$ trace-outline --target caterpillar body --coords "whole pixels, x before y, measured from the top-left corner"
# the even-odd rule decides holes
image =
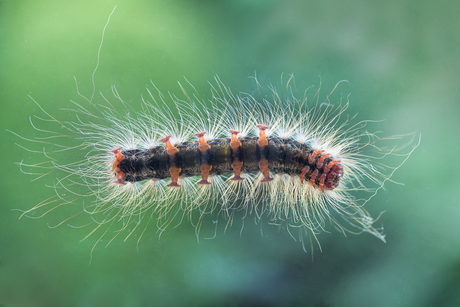
[[[202,180],[196,183],[202,185],[209,185],[208,176],[227,174],[233,171],[234,175],[230,180],[235,181],[242,181],[241,172],[254,173],[260,170],[264,177],[261,183],[266,183],[274,180],[270,176],[270,172],[279,174],[298,175],[302,184],[306,176],[313,187],[319,187],[322,191],[334,189],[342,175],[343,170],[339,160],[332,160],[324,150],[314,151],[309,145],[292,140],[274,137],[267,138],[264,131],[270,127],[263,125],[257,125],[260,130],[259,138],[249,137],[237,138],[239,131],[229,129],[233,137],[211,140],[208,144],[204,137],[206,131],[194,134],[200,140],[179,143],[175,147],[169,140],[170,136],[160,139],[167,145],[153,147],[145,150],[135,149],[122,152],[122,146],[112,151],[116,157],[113,168],[117,178],[114,182],[125,186],[125,180],[132,183],[149,179],[163,179],[171,177],[170,187],[180,188],[178,181],[179,176],[187,176],[192,177],[201,175]]]
[[[35,164],[20,163],[23,173],[38,175],[25,169],[42,170],[36,178],[58,173],[57,180],[51,186],[55,191],[55,195],[24,211],[21,216],[41,217],[59,208],[65,208],[73,212],[55,226],[66,224],[76,227],[94,226],[86,238],[99,231],[95,246],[107,235],[112,234],[107,244],[123,232],[126,239],[138,231],[139,241],[153,220],[161,233],[179,214],[179,223],[185,215],[190,217],[198,233],[207,215],[211,216],[214,224],[223,216],[225,228],[230,225],[237,214],[242,218],[252,214],[257,222],[266,217],[270,222],[288,228],[300,228],[300,237],[305,229],[314,236],[327,229],[329,223],[341,231],[357,233],[368,232],[384,241],[383,230],[372,226],[375,221],[363,207],[408,158],[416,147],[404,152],[399,151],[405,146],[381,147],[384,141],[402,137],[381,138],[365,129],[369,121],[355,121],[354,117],[343,116],[348,107],[348,101],[332,103],[330,99],[340,81],[324,99],[320,99],[320,88],[311,96],[309,87],[299,99],[294,93],[294,78],[290,75],[280,95],[273,85],[269,87],[269,95],[257,98],[245,93],[234,94],[217,76],[211,87],[210,99],[202,99],[188,81],[193,94],[189,95],[182,85],[183,99],[171,94],[169,100],[152,84],[157,93],[147,89],[148,98],[142,98],[141,111],[137,111],[120,97],[115,87],[112,89],[115,99],[108,99],[101,94],[102,100],[96,104],[94,97],[94,76],[93,72],[93,94],[88,98],[78,92],[82,99],[82,103],[73,102],[74,108],[64,110],[75,114],[74,120],[64,121],[50,114],[38,105],[46,116],[30,118],[32,125],[41,135],[32,140],[15,134],[30,144],[38,145],[40,149],[26,149],[33,153],[42,152],[46,160]],[[392,168],[381,161],[389,156],[399,156],[402,161]],[[370,197],[360,199],[362,191],[370,192]],[[263,88],[254,76],[257,89]]]

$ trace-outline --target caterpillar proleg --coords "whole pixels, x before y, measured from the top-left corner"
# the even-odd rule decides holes
[[[212,222],[223,221],[225,229],[236,217],[254,216],[257,220],[266,219],[271,223],[308,232],[314,236],[333,226],[343,232],[361,233],[365,231],[384,241],[385,237],[381,230],[373,226],[375,220],[363,207],[394,173],[409,157],[415,147],[402,153],[396,147],[384,148],[380,144],[395,137],[383,138],[367,130],[368,121],[345,116],[349,101],[334,101],[330,99],[340,82],[325,96],[309,87],[299,98],[295,93],[293,76],[288,77],[281,94],[273,86],[269,86],[269,94],[258,98],[250,94],[233,92],[216,76],[207,99],[203,99],[189,82],[179,85],[183,96],[163,95],[152,82],[140,102],[142,111],[137,111],[122,99],[114,87],[112,99],[101,95],[101,102],[96,103],[93,98],[82,95],[82,102],[73,102],[73,108],[65,110],[75,115],[73,120],[61,120],[50,112],[40,107],[45,117],[31,118],[32,125],[40,135],[34,139],[20,138],[40,147],[30,152],[42,151],[45,162],[30,165],[22,162],[20,167],[44,170],[37,178],[52,175],[58,178],[52,185],[55,195],[24,211],[22,216],[40,217],[58,209],[81,207],[58,225],[79,225],[80,216],[90,217],[90,223],[81,225],[91,227],[89,235],[98,235],[98,241],[108,238],[108,243],[118,236],[128,237],[137,232],[139,238],[154,225],[162,233],[174,219],[190,218],[198,233],[208,214]],[[401,156],[401,161],[394,167],[385,165],[384,160],[389,155]],[[56,125],[53,130],[40,128],[40,121]],[[362,191],[369,192],[367,198],[361,199]],[[254,76],[256,88],[263,88]]]

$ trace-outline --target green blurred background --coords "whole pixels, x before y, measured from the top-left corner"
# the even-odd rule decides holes
[[[458,166],[460,115],[460,3],[456,1],[277,1],[273,0],[181,1],[43,1],[0,1],[0,132],[2,149],[0,225],[0,304],[55,306],[279,305],[326,306],[460,306],[460,218]],[[137,104],[151,79],[164,93],[181,93],[176,81],[186,77],[205,99],[209,93],[209,82],[216,74],[233,90],[255,93],[254,84],[248,79],[256,71],[261,85],[279,84],[281,74],[294,73],[299,94],[308,86],[321,84],[325,95],[339,80],[346,79],[350,82],[340,87],[339,97],[351,93],[349,114],[358,113],[358,119],[385,119],[375,126],[387,135],[419,131],[423,142],[393,178],[405,186],[390,183],[366,207],[374,216],[386,211],[378,222],[386,228],[387,244],[367,234],[346,237],[335,231],[319,236],[323,252],[304,253],[300,245],[276,227],[254,225],[250,217],[242,234],[238,227],[219,232],[216,239],[197,242],[193,226],[186,222],[167,230],[159,239],[155,229],[143,237],[137,251],[135,238],[124,243],[120,238],[107,247],[98,246],[89,265],[90,251],[97,237],[80,242],[88,230],[62,226],[53,230],[47,226],[66,216],[64,212],[40,219],[18,219],[20,213],[11,209],[27,209],[54,193],[45,187],[47,180],[31,181],[31,177],[21,173],[14,161],[30,161],[31,154],[15,145],[20,139],[5,130],[11,130],[28,137],[38,136],[27,119],[31,115],[42,115],[28,94],[54,115],[78,98],[73,77],[78,79],[81,93],[91,95],[91,74],[94,69],[103,26],[114,5],[118,6],[107,29],[96,79],[97,90],[110,97],[110,86],[115,84],[124,100]]]

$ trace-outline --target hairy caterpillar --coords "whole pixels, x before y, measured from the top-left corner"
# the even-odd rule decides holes
[[[42,135],[33,140],[22,138],[40,145],[47,160],[43,163],[20,166],[46,170],[44,175],[59,173],[58,181],[53,184],[56,195],[25,211],[23,215],[38,217],[58,208],[83,207],[60,223],[74,225],[82,215],[88,216],[93,227],[89,235],[100,232],[98,242],[110,231],[110,240],[123,233],[126,238],[139,231],[139,239],[153,221],[161,232],[177,217],[189,216],[198,232],[206,216],[210,215],[214,224],[220,216],[229,226],[236,214],[243,216],[251,214],[259,219],[265,216],[273,223],[306,230],[315,235],[326,229],[329,222],[342,231],[368,232],[384,240],[384,234],[373,226],[374,220],[362,206],[371,198],[357,199],[353,192],[369,191],[372,197],[413,152],[399,154],[393,149],[377,148],[382,139],[364,129],[369,120],[354,122],[354,118],[342,119],[349,102],[332,104],[327,96],[321,100],[319,90],[307,99],[309,91],[299,98],[295,96],[291,88],[293,81],[292,75],[286,83],[282,95],[270,86],[270,98],[257,99],[248,94],[235,94],[216,77],[209,100],[202,100],[190,84],[192,94],[181,85],[184,98],[171,95],[167,98],[152,84],[154,90],[148,90],[148,98],[142,100],[142,111],[134,111],[113,88],[115,100],[104,97],[103,102],[95,103],[92,96],[81,103],[74,102],[75,120],[63,121],[44,110],[46,124],[56,124],[55,130],[44,130],[33,121],[33,126]],[[403,161],[395,167],[386,166],[379,161],[389,155],[401,155]]]

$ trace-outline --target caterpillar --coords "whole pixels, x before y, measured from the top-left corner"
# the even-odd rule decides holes
[[[349,103],[340,101],[334,103],[329,99],[341,82],[322,100],[319,88],[313,95],[309,87],[299,99],[294,93],[294,78],[292,74],[285,83],[281,95],[274,86],[269,86],[269,95],[258,98],[246,93],[235,94],[216,76],[211,88],[209,99],[202,99],[193,86],[185,79],[193,94],[179,83],[183,98],[170,94],[168,98],[161,93],[152,82],[146,98],[142,97],[139,111],[122,99],[115,87],[111,88],[115,99],[109,99],[101,94],[101,102],[95,103],[94,94],[88,98],[77,91],[84,102],[72,102],[74,107],[65,111],[75,115],[74,120],[67,121],[61,120],[39,106],[46,116],[31,118],[32,125],[40,135],[34,140],[15,134],[31,144],[38,144],[45,158],[42,162],[34,164],[20,163],[22,171],[29,174],[37,174],[25,168],[45,170],[36,179],[58,173],[58,179],[52,185],[55,195],[24,211],[21,216],[41,217],[59,208],[70,208],[77,211],[53,227],[65,224],[77,227],[81,216],[89,217],[89,222],[81,223],[81,227],[94,225],[87,237],[99,232],[95,246],[111,232],[107,245],[123,232],[126,239],[136,232],[139,241],[152,221],[161,234],[177,217],[180,223],[186,216],[193,222],[198,236],[207,215],[217,227],[219,219],[224,219],[224,229],[231,225],[235,216],[244,217],[251,215],[258,221],[263,219],[287,229],[298,228],[302,234],[305,230],[314,237],[332,226],[344,233],[370,233],[385,242],[383,231],[373,226],[375,221],[363,206],[380,190],[393,174],[409,157],[417,145],[402,153],[403,146],[384,148],[378,145],[401,136],[384,138],[365,130],[370,121],[345,116]],[[392,167],[381,162],[388,156],[399,156],[403,161]],[[366,198],[357,197],[364,191],[371,194]],[[254,78],[258,90],[263,86]],[[40,150],[23,148],[35,153]],[[46,129],[40,127],[40,123],[45,124]]]

